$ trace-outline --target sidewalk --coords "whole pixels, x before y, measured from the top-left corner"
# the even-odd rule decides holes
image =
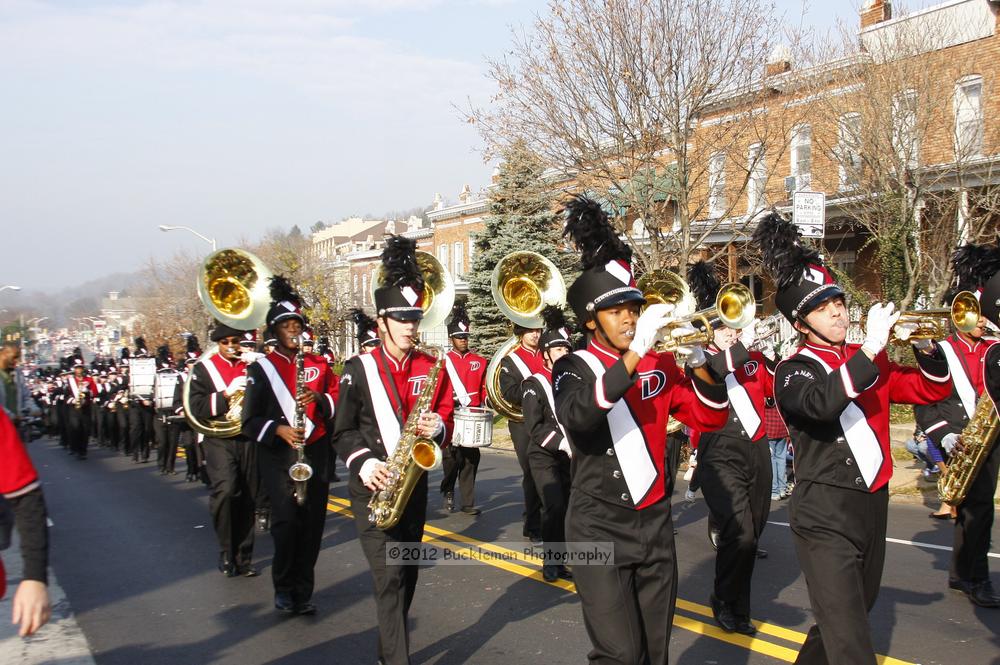
[[[77,623],[64,592],[51,568],[49,572],[49,592],[52,605],[52,616],[49,622],[30,638],[18,637],[18,627],[11,623],[12,611],[12,599],[22,572],[22,562],[15,530],[13,546],[2,554],[8,577],[8,588],[6,596],[0,603],[0,665],[96,665],[85,638]]]

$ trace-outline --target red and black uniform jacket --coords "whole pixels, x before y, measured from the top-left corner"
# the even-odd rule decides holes
[[[872,362],[856,343],[833,347],[806,343],[791,357],[779,363],[775,375],[775,398],[795,449],[794,469],[797,483],[808,481],[874,493],[886,485],[892,474],[889,429],[889,403],[926,404],[946,399],[952,389],[947,362],[938,348],[933,355],[916,352],[918,367],[903,367],[890,362],[884,350]]]
[[[0,494],[12,507],[19,536],[23,567],[23,579],[36,580],[47,584],[48,549],[47,518],[46,508],[39,478],[13,423],[6,414],[0,410]],[[5,573],[0,562],[0,598],[5,594]]]
[[[267,445],[287,445],[283,440],[275,436],[278,425],[292,425],[296,408],[296,365],[294,356],[289,357],[275,350],[247,367],[247,390],[243,410],[243,434],[253,441]],[[336,376],[322,355],[304,354],[304,378],[306,387],[319,394],[319,398],[305,407],[305,442],[307,446],[323,439],[329,430],[329,424],[335,413],[339,389]]]
[[[948,363],[952,379],[952,392],[946,399],[926,405],[914,406],[914,414],[918,427],[938,445],[946,435],[953,433],[958,434],[964,429],[975,410],[976,402],[983,393],[985,386],[984,370],[987,350],[995,342],[979,341],[971,344],[957,335],[953,335],[939,343]]]
[[[223,422],[229,407],[225,390],[236,379],[246,374],[246,364],[239,360],[229,361],[217,353],[191,366],[192,378],[189,393],[189,404],[192,416],[202,423],[213,421]]]
[[[453,349],[446,354],[446,366],[455,394],[456,406],[482,407],[486,400],[486,392],[485,373],[488,362],[483,356],[470,352],[461,354]]]
[[[73,376],[67,378],[66,398],[71,405],[74,404],[81,390],[88,394],[84,396],[83,406],[87,407],[91,404],[98,393],[98,389],[96,383],[92,377],[85,377],[78,379]]]
[[[505,356],[500,362],[498,382],[503,399],[510,404],[520,408],[522,400],[522,383],[533,374],[544,370],[544,361],[540,351],[530,351],[518,345],[515,350]]]
[[[587,348],[559,359],[553,369],[556,416],[568,435],[572,451],[572,490],[583,492],[603,501],[627,508],[644,509],[666,497],[667,480],[665,474],[667,420],[672,416],[694,429],[712,431],[725,425],[729,405],[724,384],[709,384],[698,377],[688,378],[680,371],[672,354],[651,352],[642,358],[634,374],[628,373],[619,354],[591,341]]]
[[[773,375],[776,363],[770,361],[762,354],[756,351],[750,352],[738,341],[724,352],[713,345],[706,348],[707,367],[717,380],[725,384],[729,401],[729,413],[726,425],[712,434],[756,441],[766,436],[765,418],[767,401],[773,398]],[[693,448],[698,447],[701,432],[693,431],[691,436]]]
[[[522,411],[524,418],[524,425],[529,435],[531,444],[539,446],[550,453],[557,454],[563,442],[567,440],[566,435],[556,418],[551,370],[543,368],[542,372],[537,372],[523,382],[522,390],[523,394]]]
[[[357,355],[346,361],[340,380],[340,393],[334,425],[334,445],[338,454],[350,471],[350,483],[353,491],[365,493],[370,491],[362,484],[359,474],[362,465],[369,459],[386,460],[393,452],[412,410],[424,387],[429,373],[436,361],[432,356],[418,351],[411,351],[401,360],[394,359],[382,346],[369,353]],[[441,416],[445,428],[434,438],[440,446],[448,445],[453,433],[453,417],[454,405],[453,390],[447,372],[442,367],[429,409]],[[395,387],[389,386],[390,379]],[[402,404],[396,398],[397,393]]]

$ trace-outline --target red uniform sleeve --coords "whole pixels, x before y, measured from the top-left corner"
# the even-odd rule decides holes
[[[934,356],[917,351],[915,355],[917,359],[918,367],[905,367],[886,361],[889,369],[888,376],[888,396],[890,402],[906,404],[931,404],[948,398],[952,391],[952,382],[947,362],[939,350]],[[887,357],[882,353],[881,358]]]
[[[671,388],[670,414],[692,429],[704,432],[718,430],[726,424],[729,404],[725,384],[709,384],[696,376],[686,377],[672,361],[667,367],[667,381]]]

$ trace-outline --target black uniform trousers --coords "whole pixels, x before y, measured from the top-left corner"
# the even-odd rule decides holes
[[[199,462],[195,444],[196,433],[189,426],[183,424],[179,426],[178,439],[178,446],[183,449],[186,463],[186,473],[189,478],[199,476]]]
[[[107,403],[106,401],[101,404],[99,409],[98,424],[98,443],[102,446],[106,447],[110,446],[113,436],[113,415],[107,410]]]
[[[421,543],[423,535],[427,508],[428,480],[425,472],[417,483],[397,525],[390,529],[383,530],[370,523],[368,505],[372,494],[366,490],[360,492],[352,482],[350,489],[352,511],[354,515],[360,543],[372,573],[379,633],[377,655],[387,665],[407,665],[409,661],[407,615],[412,602],[417,582],[419,569],[418,564],[403,565],[387,563],[387,545],[398,543]]]
[[[148,462],[150,455],[150,441],[153,435],[152,429],[154,417],[153,408],[137,403],[133,403],[128,410],[130,449],[134,461]]]
[[[472,508],[475,504],[474,495],[476,475],[481,458],[480,448],[463,447],[452,445],[443,449],[442,454],[443,478],[439,489],[443,494],[453,492],[457,480],[459,485],[461,496],[460,508]]]
[[[329,435],[305,447],[305,453],[309,464],[313,469],[313,475],[307,483],[305,504],[299,507],[293,494],[294,484],[288,474],[289,467],[295,463],[297,455],[294,449],[279,438],[275,438],[273,445],[255,445],[263,487],[269,497],[271,508],[271,533],[274,544],[274,553],[272,563],[272,580],[275,593],[289,593],[294,603],[305,603],[311,599],[314,587],[314,570],[320,549],[326,517],[329,488],[329,463],[331,456]],[[254,513],[254,504],[251,500],[248,510],[252,521]]]
[[[70,452],[82,457],[86,457],[88,446],[89,433],[91,421],[91,406],[85,405],[79,409],[70,404],[66,411],[67,435],[67,440]]]
[[[880,588],[885,556],[888,497],[887,486],[873,493],[804,481],[797,484],[790,501],[790,523],[798,559],[807,583],[809,597],[816,624],[811,627],[795,662],[801,665],[876,665],[876,659],[867,617],[877,598]]]
[[[116,451],[120,448],[123,453],[127,455],[131,453],[131,448],[129,426],[129,411],[132,409],[125,409],[122,404],[118,404],[115,411],[116,429],[116,437],[114,446]]]
[[[206,438],[204,443],[207,471],[210,482],[209,506],[220,549],[238,566],[251,564],[254,539],[254,499],[252,490],[257,484],[257,471],[255,461],[255,445],[243,436],[228,438]]]
[[[166,419],[166,414],[156,414],[153,424],[154,436],[157,446],[157,458],[160,472],[174,472],[179,432],[179,425]]]
[[[67,415],[67,404],[64,398],[56,403],[56,411],[58,423],[59,436],[60,440],[60,445],[65,448],[69,446]]]
[[[528,458],[528,450],[531,445],[530,434],[522,423],[508,421],[508,427],[515,450],[516,456],[522,471],[522,487],[525,505],[523,532],[524,536],[540,535],[541,527],[541,501],[532,475]]]
[[[534,483],[539,493],[542,505],[541,512],[541,534],[547,557],[551,556],[550,549],[555,543],[565,543],[565,521],[569,498],[570,486],[570,461],[567,455],[558,451],[550,451],[536,444],[528,450],[529,462]],[[562,553],[564,548],[560,547],[551,551],[557,554]]]
[[[955,526],[952,558],[950,572],[950,581],[981,582],[989,579],[988,555],[995,510],[994,497],[996,492],[1000,465],[1000,445],[995,440],[991,450],[969,488],[966,499],[959,506]]]
[[[599,500],[581,491],[572,491],[566,521],[566,536],[571,550],[574,542],[594,541],[614,543],[614,565],[578,565],[573,568],[574,579],[581,602],[585,625],[593,647],[588,656],[589,662],[605,665],[666,665],[677,592],[677,567],[670,501],[665,499],[643,510],[636,510]]]
[[[697,473],[703,495],[710,512],[712,524],[720,531],[715,567],[714,596],[728,604],[735,614],[742,617],[749,617],[750,607],[751,580],[755,564],[758,540],[765,526],[769,514],[772,471],[769,445],[765,437],[753,443],[747,439],[705,432],[700,439]]]

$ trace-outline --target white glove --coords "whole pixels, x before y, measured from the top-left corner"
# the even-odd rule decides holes
[[[232,380],[225,390],[225,396],[230,397],[238,391],[246,389],[246,376],[238,376]]]
[[[359,470],[359,475],[362,481],[366,485],[368,485],[377,466],[383,462],[375,458],[370,458],[364,462],[362,466]]]
[[[637,321],[633,339],[629,346],[629,350],[633,351],[641,358],[649,351],[658,340],[662,339],[660,331],[671,319],[671,315],[674,309],[673,304],[657,303],[646,308]]]
[[[740,336],[739,340],[747,350],[752,349],[757,337],[757,320],[753,319],[748,325],[741,330]]]
[[[870,308],[868,313],[865,340],[862,347],[875,355],[882,351],[888,342],[890,334],[901,313],[895,311],[895,305],[891,303],[885,304],[877,303]]]
[[[777,358],[774,348],[769,345],[764,345],[760,350],[763,355],[769,360],[773,361]]]
[[[706,361],[706,357],[703,349],[701,345],[688,345],[678,346],[675,352],[675,356],[679,362],[693,368],[701,367]],[[683,337],[698,332],[695,328],[688,325],[675,328],[671,331],[671,335],[675,338]]]
[[[949,456],[960,440],[960,435],[955,433],[949,433],[941,440],[941,447]]]

